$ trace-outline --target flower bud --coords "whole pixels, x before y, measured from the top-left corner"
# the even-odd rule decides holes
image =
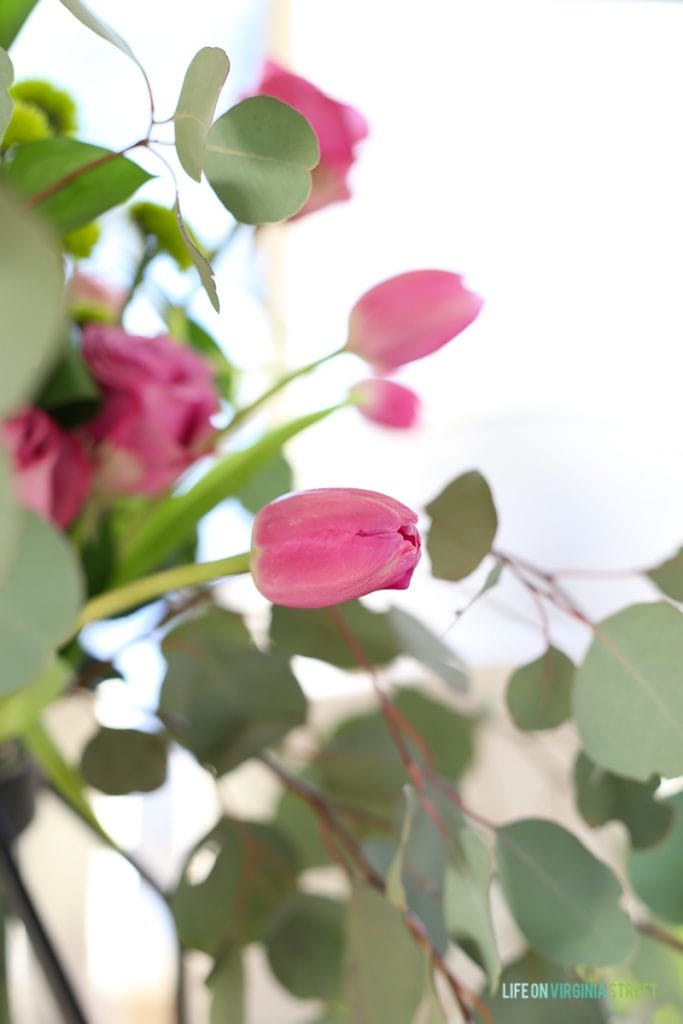
[[[373,287],[358,300],[351,311],[346,349],[367,360],[379,374],[389,372],[404,364],[421,358],[442,347],[473,322],[482,307],[482,299],[464,286],[460,275],[440,270],[418,270],[395,276]]]
[[[370,379],[357,384],[350,390],[349,399],[367,419],[386,427],[404,429],[412,428],[418,420],[420,403],[418,395],[410,389],[393,381],[384,379]]]
[[[373,491],[350,488],[330,488],[303,491],[287,495],[262,508],[257,515],[253,526],[251,571],[256,587],[270,601],[287,607],[318,608],[345,602],[377,590],[407,588],[420,555],[420,537],[416,526],[417,514],[393,498]]]
[[[66,290],[67,305],[73,318],[78,324],[90,321],[108,323],[115,322],[120,317],[127,295],[126,290],[111,285],[97,277],[77,270],[73,272],[67,283]]]

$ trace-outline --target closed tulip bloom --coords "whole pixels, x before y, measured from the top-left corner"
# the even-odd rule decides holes
[[[386,427],[401,429],[408,429],[415,425],[419,416],[420,400],[417,394],[410,389],[393,381],[384,379],[371,379],[359,383],[351,389],[349,399],[367,419]]]
[[[464,286],[460,275],[442,270],[418,270],[392,277],[369,290],[355,304],[350,314],[349,333],[346,348],[369,362],[377,372],[384,373],[436,351],[459,334],[475,320],[483,304],[482,299]]]
[[[395,499],[377,492],[351,488],[330,488],[304,491],[287,495],[265,506],[257,515],[253,526],[251,570],[255,585],[263,595],[275,604],[301,608],[318,608],[345,602],[377,590],[407,588],[420,555],[420,537],[416,526],[417,514]]]

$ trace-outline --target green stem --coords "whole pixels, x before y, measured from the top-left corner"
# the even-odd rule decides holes
[[[249,572],[250,554],[246,552],[228,558],[199,563],[192,563],[156,573],[124,585],[93,598],[85,604],[76,622],[75,633],[87,624],[101,619],[110,617],[131,609],[174,590],[201,585],[226,576]]]
[[[272,397],[285,388],[290,382],[311,372],[328,361],[345,351],[345,345],[301,367],[286,374],[279,379],[256,399],[236,412],[231,421],[221,432],[221,437],[225,438],[235,433],[237,429]]]

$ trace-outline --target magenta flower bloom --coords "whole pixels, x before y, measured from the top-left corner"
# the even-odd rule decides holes
[[[420,555],[420,537],[416,526],[417,514],[393,498],[373,491],[350,488],[331,488],[304,491],[287,495],[265,506],[257,515],[253,526],[251,571],[256,587],[273,603],[289,607],[318,608],[345,602],[377,590],[407,588]]]
[[[349,397],[351,401],[367,419],[389,428],[408,429],[415,425],[419,417],[420,400],[417,394],[410,389],[394,381],[383,379],[371,379],[359,383],[351,389]]]
[[[368,135],[367,122],[357,110],[330,97],[304,78],[288,71],[273,61],[267,61],[256,93],[270,96],[288,104],[304,116],[310,123],[318,139],[320,150],[320,161],[312,173],[312,190],[309,198],[297,217],[316,211],[332,203],[349,199],[351,194],[347,182],[348,175],[356,157],[356,145]]]
[[[83,352],[85,360],[103,395],[103,406],[94,419],[85,425],[84,434],[91,447],[96,464],[96,486],[104,495],[139,494],[154,495],[169,488],[183,470],[205,453],[215,431],[210,418],[220,408],[210,365],[196,353],[166,337],[135,337],[117,327],[89,323],[83,330]]]
[[[483,300],[464,286],[460,275],[442,270],[418,270],[392,277],[369,290],[355,304],[350,315],[347,349],[369,362],[378,373],[387,373],[404,364],[421,358],[442,347],[472,323],[481,310]]]
[[[20,503],[61,528],[68,526],[77,516],[88,494],[92,473],[85,449],[79,438],[62,430],[54,420],[39,408],[27,408],[0,426],[0,436],[13,464],[17,496]]]

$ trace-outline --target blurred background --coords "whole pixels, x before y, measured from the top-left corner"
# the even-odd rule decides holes
[[[190,10],[178,0],[91,0],[91,7],[125,37],[149,73],[160,118],[172,115],[186,66],[201,45],[222,46],[233,63],[219,111],[251,90],[268,53],[365,114],[371,128],[352,177],[353,199],[292,224],[259,232],[256,269],[250,232],[242,233],[218,267],[219,317],[200,294],[194,310],[250,376],[245,383],[257,395],[267,372],[304,363],[343,343],[348,309],[365,289],[393,274],[423,266],[460,271],[487,303],[479,320],[451,345],[400,372],[400,379],[423,395],[422,427],[406,436],[372,426],[347,409],[288,447],[298,486],[361,486],[387,492],[420,510],[460,472],[477,467],[491,483],[500,516],[499,547],[547,569],[583,570],[563,581],[582,609],[596,618],[653,593],[626,570],[656,564],[680,545],[683,486],[681,434],[683,226],[683,135],[681,131],[683,4],[656,0],[401,0],[234,0],[229,4],[193,0]],[[127,866],[67,835],[58,808],[46,808],[47,822],[26,837],[27,856],[43,863],[51,829],[60,828],[60,869],[74,878],[42,893],[59,930],[73,922],[72,962],[86,962],[98,1023],[168,1020],[164,1000],[174,956],[163,916]],[[78,24],[56,0],[42,0],[12,50],[17,78],[47,77],[79,97],[83,139],[116,148],[146,132],[147,110],[143,83],[133,64]],[[417,612],[487,679],[541,653],[543,641],[533,603],[513,581],[505,581],[454,625],[454,615],[481,586],[487,566],[462,584],[443,584],[418,571],[411,589],[391,600]],[[150,797],[99,798],[104,824],[132,847],[145,846],[153,869],[168,872],[213,816],[211,791],[180,754],[169,789]],[[159,677],[158,655],[150,645],[132,643],[123,658],[130,689],[103,692],[101,714],[130,725],[131,705],[153,705]],[[335,402],[367,371],[349,355],[295,385],[267,415],[278,417]],[[230,219],[208,188],[181,178],[181,205],[200,238],[211,247],[227,234]],[[219,558],[248,545],[249,523],[239,510],[228,506],[210,517],[202,541],[202,554]],[[134,240],[115,213],[109,237],[94,255],[92,269],[114,281],[127,279],[136,257]],[[299,666],[303,684],[323,703],[350,697],[348,677],[318,663]],[[266,981],[265,995],[252,1006],[250,1024],[304,1020]],[[550,615],[553,640],[571,654],[579,654],[587,641],[584,630],[562,616]],[[158,176],[140,196],[171,204],[175,190],[163,166],[145,153],[144,164]],[[226,598],[262,612],[263,603],[247,579],[226,585]],[[132,309],[128,328],[151,333],[162,326],[142,298]],[[58,1020],[33,995],[26,1005],[26,1024]],[[150,924],[132,934],[127,898],[137,901]],[[169,265],[163,269],[165,290],[182,296],[187,286]],[[196,820],[174,821],[168,802],[188,800]],[[77,750],[92,726],[75,720],[65,724]],[[227,799],[243,800],[244,786],[232,781]],[[111,927],[101,935],[105,903]]]

